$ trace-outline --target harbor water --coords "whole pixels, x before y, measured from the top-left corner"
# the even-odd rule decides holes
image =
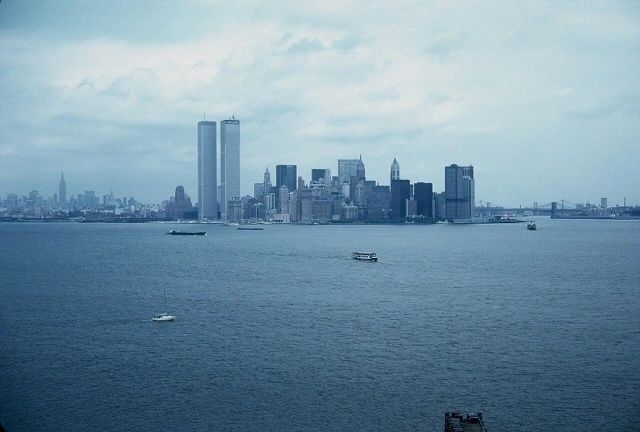
[[[251,431],[336,430],[442,430],[445,410],[483,411],[488,431],[529,431],[636,430],[640,413],[640,221],[552,220],[540,217],[537,231],[527,231],[524,224],[492,225],[321,225],[317,226],[265,225],[263,231],[239,231],[229,226],[159,224],[1,223],[0,237],[0,423],[8,431],[246,430]],[[376,251],[379,262],[351,260],[352,251]],[[207,236],[165,236],[169,229],[207,231]],[[178,316],[175,322],[153,322],[150,317],[165,311]],[[164,310],[163,288],[169,309]]]

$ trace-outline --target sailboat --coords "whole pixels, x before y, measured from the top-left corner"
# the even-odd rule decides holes
[[[154,321],[173,321],[176,317],[166,312],[164,313],[155,315],[152,319]],[[166,296],[166,292],[165,288],[163,288],[165,311],[167,310]]]

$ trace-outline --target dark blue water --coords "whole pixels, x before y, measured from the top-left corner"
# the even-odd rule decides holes
[[[8,431],[117,430],[442,430],[445,410],[484,410],[489,432],[529,430],[532,422],[541,430],[637,430],[640,407],[640,222],[556,221],[541,219],[538,232],[527,232],[523,225],[429,226],[267,226],[260,233],[219,226],[197,226],[208,231],[207,237],[162,236],[172,225],[28,224],[0,223],[0,422]],[[163,287],[176,323],[153,323],[149,318],[163,309]],[[348,260],[353,250],[375,250],[381,259],[377,264]]]

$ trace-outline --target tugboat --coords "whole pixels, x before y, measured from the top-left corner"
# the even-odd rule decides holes
[[[527,230],[529,230],[533,231],[537,230],[537,227],[534,221],[531,221],[527,223]]]
[[[377,262],[377,257],[375,252],[353,252],[353,254],[352,258],[356,260],[360,260],[367,261]]]

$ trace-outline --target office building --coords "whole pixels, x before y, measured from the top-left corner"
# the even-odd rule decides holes
[[[358,163],[356,169],[356,181],[363,181],[366,179],[365,170],[365,166],[360,155]]]
[[[390,175],[390,185],[393,180],[399,180],[400,178],[400,167],[395,157],[394,159],[391,166]]]
[[[276,186],[278,189],[282,186],[286,186],[290,192],[297,190],[297,165],[276,165]]]
[[[338,162],[338,176],[339,182],[343,184],[351,182],[351,178],[356,176],[356,173],[359,161],[358,159],[339,159]]]
[[[406,202],[411,196],[411,186],[409,180],[393,180],[391,183],[391,215],[393,220],[400,221],[405,219],[407,215],[406,211],[407,209]]]
[[[456,220],[469,220],[473,218],[475,209],[475,189],[473,171],[473,166],[460,166],[453,164],[445,168],[445,187],[446,219],[451,221]]]
[[[446,220],[446,199],[445,192],[441,192],[439,193],[434,193],[434,218],[437,220]]]
[[[332,179],[330,169],[312,169],[311,181],[317,184],[319,183],[323,183],[330,187]]]
[[[186,218],[187,216],[191,217],[190,214],[192,210],[192,205],[190,197],[185,193],[183,186],[177,186],[175,190],[174,196],[167,202],[165,210],[167,218],[173,220]]]
[[[228,219],[228,204],[231,198],[240,198],[240,122],[233,117],[231,119],[220,121],[220,136],[221,146],[220,151],[221,162],[220,166],[221,194],[220,201],[222,205],[221,211],[222,219]]]
[[[58,203],[60,208],[65,208],[66,206],[66,183],[64,177],[64,173],[62,173],[61,176],[59,183],[58,192]]]
[[[601,208],[606,209],[608,205],[607,198],[601,198]]]
[[[418,182],[414,184],[414,198],[416,202],[416,213],[417,215],[427,219],[431,219],[434,217],[433,210],[433,187],[431,183]]]
[[[217,186],[216,123],[215,121],[202,121],[198,123],[198,199],[199,207],[198,214],[199,220],[208,220],[217,219],[218,210],[217,193]]]
[[[390,207],[390,186],[374,186],[372,189],[371,195],[367,200],[367,221],[372,222],[385,222],[389,219],[391,214]]]

